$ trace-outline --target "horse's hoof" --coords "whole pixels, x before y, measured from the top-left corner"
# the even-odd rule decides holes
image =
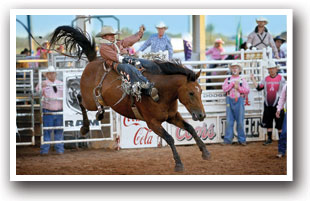
[[[89,127],[85,126],[83,126],[80,128],[80,132],[82,135],[86,135],[89,131]]]
[[[175,168],[175,172],[183,172],[184,171],[184,167],[183,164],[176,164]]]
[[[202,155],[203,160],[210,160],[211,158],[211,154],[208,152],[204,153]]]
[[[97,112],[96,115],[96,120],[101,121],[104,117],[104,112]]]

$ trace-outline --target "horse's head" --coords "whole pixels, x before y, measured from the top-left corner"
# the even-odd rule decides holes
[[[202,90],[197,80],[200,75],[201,71],[197,73],[196,73],[194,78],[189,78],[189,76],[187,80],[178,90],[178,96],[181,103],[185,106],[192,116],[192,119],[195,121],[200,120],[198,121],[203,121],[206,116],[204,108],[202,102],[201,98]]]

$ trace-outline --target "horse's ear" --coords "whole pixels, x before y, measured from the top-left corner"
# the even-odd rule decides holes
[[[196,81],[199,77],[201,73],[201,69],[200,71],[196,73],[195,78]]]

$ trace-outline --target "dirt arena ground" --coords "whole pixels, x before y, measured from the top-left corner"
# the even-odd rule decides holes
[[[282,158],[276,158],[277,150],[277,141],[269,146],[263,146],[261,142],[252,142],[245,146],[236,145],[224,146],[218,144],[206,145],[211,154],[211,159],[206,161],[201,159],[201,153],[196,145],[186,146],[176,146],[185,168],[184,172],[180,173],[174,172],[174,162],[170,147],[139,149],[128,149],[119,151],[104,149],[66,149],[65,154],[61,155],[56,155],[53,151],[47,156],[39,156],[39,147],[17,147],[16,170],[16,175],[171,175],[175,174],[196,175],[285,175],[287,171],[286,165],[287,163],[286,157]]]

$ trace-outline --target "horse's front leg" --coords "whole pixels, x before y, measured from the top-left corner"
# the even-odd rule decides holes
[[[168,122],[176,126],[189,132],[193,137],[200,150],[202,153],[202,158],[206,160],[209,159],[210,159],[210,154],[207,149],[206,146],[201,139],[200,139],[195,130],[191,125],[186,122],[180,114],[178,111],[174,117],[167,120],[167,122]]]
[[[159,122],[154,120],[150,122],[147,122],[148,127],[153,130],[156,134],[163,138],[171,148],[173,153],[173,155],[175,162],[175,170],[176,172],[180,172],[184,170],[184,168],[179,155],[177,152],[176,148],[174,144],[174,140],[170,134],[161,126],[161,122]]]

